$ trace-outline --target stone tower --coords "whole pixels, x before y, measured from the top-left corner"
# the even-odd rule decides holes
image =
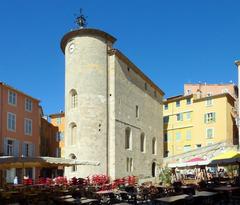
[[[61,48],[65,56],[65,149],[65,157],[74,158],[81,160],[95,161],[100,162],[100,166],[82,166],[67,168],[65,170],[65,174],[69,177],[77,176],[82,177],[97,173],[108,174],[108,169],[109,119],[109,101],[108,97],[109,93],[108,88],[108,63],[109,65],[108,53],[116,39],[112,36],[102,31],[95,29],[81,28],[65,34],[61,41]]]

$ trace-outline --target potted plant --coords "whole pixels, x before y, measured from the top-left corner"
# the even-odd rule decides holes
[[[171,180],[172,174],[171,169],[170,169],[167,167],[163,168],[160,169],[159,178],[161,184],[162,182],[162,185],[166,186],[170,186],[171,184]]]

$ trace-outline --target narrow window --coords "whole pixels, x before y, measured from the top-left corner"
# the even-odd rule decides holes
[[[211,106],[212,104],[212,99],[211,98],[207,98],[206,101],[206,106]]]
[[[189,120],[191,119],[191,112],[186,112],[186,119]]]
[[[188,95],[189,95],[193,92],[191,90],[187,90],[186,93]]]
[[[136,118],[139,118],[139,107],[140,106],[136,105],[136,111],[135,109],[136,113],[134,114],[136,114]]]
[[[130,172],[133,172],[133,160],[134,159],[130,158]]]
[[[168,104],[164,104],[164,110],[168,110]]]
[[[212,94],[211,93],[207,93],[206,106],[212,106],[212,97],[211,99]]]
[[[143,133],[141,133],[140,140],[140,150],[141,152],[145,152],[145,134]]]
[[[186,100],[186,104],[189,105],[191,104],[191,98],[187,98]]]
[[[156,154],[156,138],[153,138],[152,141],[152,154]]]
[[[147,83],[145,83],[145,90],[149,89],[148,88]]]
[[[180,100],[179,100],[177,101],[176,102],[176,107],[180,107]]]
[[[178,113],[177,116],[177,121],[183,121],[183,114],[182,113]]]
[[[70,108],[76,108],[78,103],[78,96],[76,90],[72,89],[70,92]]]
[[[25,101],[25,110],[29,112],[33,111],[32,110],[32,100],[28,98],[26,98]]]
[[[133,172],[133,159],[128,157],[127,158],[126,164],[127,170],[126,168],[127,172]]]
[[[16,105],[17,103],[17,94],[14,92],[10,90],[8,92],[8,103],[11,105]]]
[[[187,130],[186,133],[186,140],[191,140],[192,136],[191,134],[191,130]]]
[[[131,129],[129,127],[125,129],[125,149],[129,149],[130,151],[132,144],[132,138],[131,134],[132,136]]]
[[[206,135],[207,139],[212,139],[214,134],[213,128],[207,128],[206,131]]]
[[[29,149],[30,151],[29,146],[29,144],[27,143],[23,143],[23,150],[22,151],[24,156],[28,157],[29,155],[30,157]]]
[[[24,131],[25,135],[32,135],[32,120],[30,119],[26,119],[25,117],[24,122]]]
[[[58,125],[61,124],[61,117],[58,117],[56,120],[56,122]]]
[[[12,113],[8,112],[7,121],[7,126],[8,130],[12,131],[16,131],[16,115]]]
[[[181,139],[181,134],[182,133],[178,132],[176,134],[176,141],[180,141]]]
[[[156,163],[154,161],[152,164],[152,177],[155,177],[156,175]]]
[[[9,156],[13,156],[13,140],[7,140],[7,155]]]
[[[206,113],[204,116],[204,122],[207,123],[211,123],[216,121],[216,116],[215,112],[210,112],[212,113]]]
[[[70,126],[70,145],[75,145],[76,143],[77,131],[77,127],[75,123],[71,123]]]
[[[169,116],[164,116],[163,120],[165,125],[166,124],[169,122]]]

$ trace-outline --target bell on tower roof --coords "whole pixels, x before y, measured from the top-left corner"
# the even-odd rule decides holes
[[[78,25],[80,29],[82,29],[86,27],[87,25],[86,18],[88,18],[84,16],[82,12],[82,9],[80,9],[80,15],[76,17],[75,23]]]

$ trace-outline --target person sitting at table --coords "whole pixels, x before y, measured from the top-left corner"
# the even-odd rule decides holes
[[[18,183],[18,178],[19,177],[15,176],[13,182],[14,185],[17,185]]]
[[[207,174],[207,179],[210,180],[213,178],[213,177],[210,171],[208,169]]]
[[[199,173],[198,171],[197,179],[200,181],[204,180],[203,172],[202,169]]]

